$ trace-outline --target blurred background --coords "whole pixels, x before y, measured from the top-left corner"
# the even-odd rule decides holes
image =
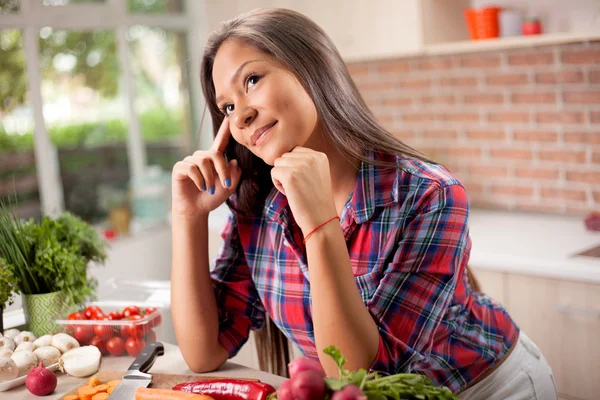
[[[447,166],[465,183],[472,207],[470,225],[473,247],[470,263],[485,292],[504,304],[519,324],[541,347],[553,368],[563,399],[593,399],[600,391],[600,381],[591,378],[600,368],[600,237],[597,220],[600,209],[600,1],[502,0],[492,2],[481,0],[247,0],[0,0],[0,197],[16,196],[21,217],[36,219],[68,210],[95,225],[112,247],[106,265],[91,272],[101,281],[100,296],[111,296],[116,284],[164,303],[167,310],[171,251],[169,217],[170,170],[175,162],[198,148],[208,148],[212,139],[209,117],[200,127],[204,105],[198,78],[201,54],[206,37],[221,21],[258,7],[286,7],[304,13],[320,25],[336,44],[363,96],[379,121],[397,137]],[[218,234],[228,213],[223,206],[211,216],[211,259],[221,244]],[[236,361],[255,367],[253,348],[246,346]],[[163,340],[176,342],[172,331]],[[9,309],[19,314],[19,301]]]

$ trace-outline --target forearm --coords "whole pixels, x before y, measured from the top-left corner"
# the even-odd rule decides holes
[[[313,234],[306,244],[311,289],[312,309],[316,345],[320,360],[328,376],[337,376],[337,367],[329,356],[322,353],[323,349],[330,345],[337,346],[347,359],[346,369],[355,370],[361,368],[369,369],[378,351],[379,337],[378,328],[362,300],[354,279],[347,249],[343,234],[338,224],[329,223]]]
[[[192,220],[173,215],[172,236],[171,307],[175,333],[184,358],[192,370],[199,372],[217,369],[228,357],[226,350],[219,344],[218,339],[219,326],[216,301],[210,276],[208,252],[208,216]]]

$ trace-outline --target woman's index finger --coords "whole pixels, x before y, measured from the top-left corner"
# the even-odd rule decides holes
[[[229,127],[228,119],[225,117],[222,123],[211,147],[211,151],[212,150],[220,152],[224,152],[226,148],[230,138],[231,134]]]

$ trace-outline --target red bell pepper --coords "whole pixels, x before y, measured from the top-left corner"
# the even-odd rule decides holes
[[[255,381],[226,378],[213,379],[182,383],[173,387],[172,390],[180,391],[211,396],[216,400],[267,400],[268,396],[276,391],[274,387],[266,383]]]

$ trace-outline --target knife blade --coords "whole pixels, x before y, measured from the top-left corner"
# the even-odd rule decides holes
[[[147,373],[154,363],[157,357],[164,355],[164,345],[160,342],[154,342],[147,345],[141,353],[136,358],[130,366],[118,385],[108,398],[111,400],[133,400],[135,397],[135,391],[140,387],[147,387],[151,383],[152,375]]]

